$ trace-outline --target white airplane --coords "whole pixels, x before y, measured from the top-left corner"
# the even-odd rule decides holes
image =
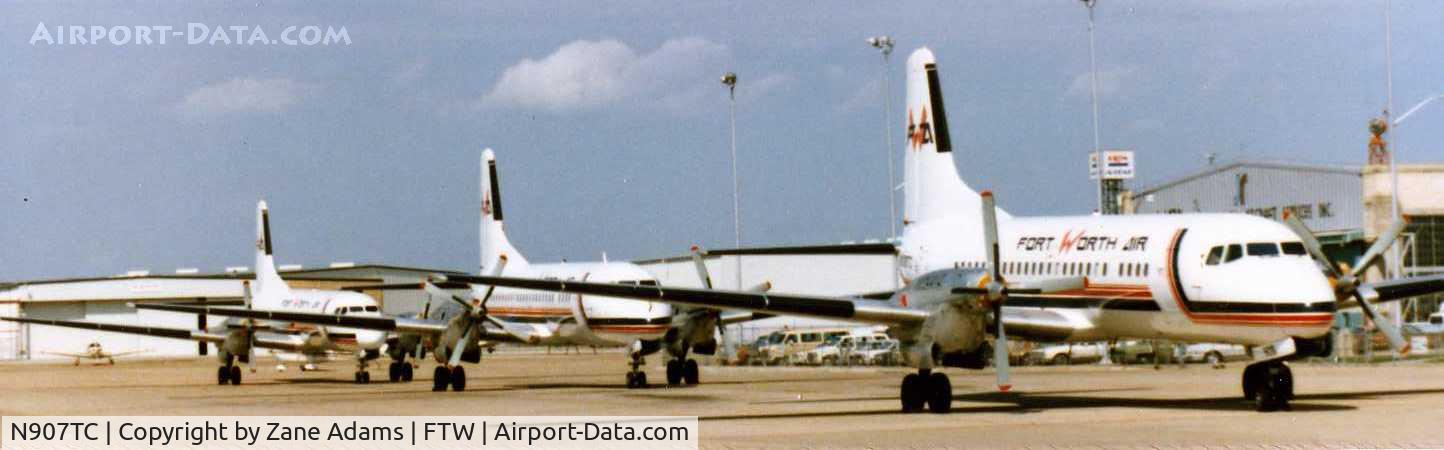
[[[286,322],[258,322],[251,320],[229,320],[219,327],[207,330],[195,330],[77,321],[0,317],[0,320],[201,341],[214,343],[222,365],[217,372],[217,383],[239,385],[242,377],[237,361],[251,365],[254,373],[254,349],[259,348],[298,353],[306,356],[309,365],[333,352],[355,354],[358,366],[354,381],[360,383],[369,382],[369,374],[366,370],[370,360],[377,358],[386,338],[386,333],[330,326],[317,327]],[[315,313],[336,316],[376,317],[380,315],[378,303],[368,295],[351,291],[292,289],[279,276],[273,258],[267,203],[260,201],[257,207],[257,229],[254,282],[244,282],[244,296],[247,307],[257,311],[282,311]],[[140,303],[135,308],[190,312],[182,306]]]
[[[140,350],[116,353],[109,353],[104,350],[98,341],[92,341],[86,348],[84,352],[80,353],[46,352],[43,354],[73,358],[75,366],[79,366],[82,359],[93,360],[99,361],[104,360],[110,365],[114,365],[116,357],[138,354],[147,352],[150,350]]]
[[[429,350],[439,364],[434,373],[434,390],[465,390],[466,378],[462,362],[479,363],[482,348],[502,342],[549,346],[629,347],[631,369],[626,378],[628,388],[647,386],[642,357],[666,348],[672,357],[667,364],[668,384],[698,383],[698,363],[687,358],[688,350],[709,355],[716,349],[713,331],[720,325],[753,318],[750,314],[733,314],[723,317],[717,310],[691,308],[680,311],[667,304],[601,296],[548,294],[516,289],[502,289],[469,283],[477,277],[437,275],[420,286],[432,295],[451,299],[433,309],[429,303],[417,317],[355,317],[284,311],[247,311],[221,307],[164,305],[139,305],[144,308],[310,323],[394,332],[400,335],[388,352],[393,358],[391,379],[395,382],[398,370],[409,372],[413,367],[403,361],[408,354],[418,358]],[[627,286],[657,286],[656,278],[632,262],[569,262],[533,265],[515,249],[505,234],[495,156],[488,148],[483,153],[481,173],[480,273],[545,279],[566,282],[585,281]],[[447,289],[469,289],[469,299],[451,294]],[[700,262],[700,252],[693,257]]]
[[[508,277],[481,277],[475,281],[496,286],[651,300],[689,306],[783,315],[839,319],[884,325],[906,348],[905,359],[919,371],[903,378],[900,397],[904,411],[950,411],[953,393],[947,375],[933,370],[936,365],[983,369],[988,333],[994,336],[994,362],[1001,391],[1010,389],[1006,341],[1009,335],[1040,341],[1092,341],[1129,338],[1236,343],[1254,347],[1252,364],[1243,371],[1243,392],[1262,412],[1289,407],[1294,381],[1285,360],[1329,352],[1328,332],[1338,309],[1359,306],[1384,331],[1395,350],[1408,351],[1397,331],[1369,304],[1444,291],[1444,276],[1359,284],[1358,275],[1378,258],[1403,228],[1399,223],[1379,238],[1348,274],[1338,272],[1296,217],[1289,220],[1293,227],[1250,215],[1226,214],[1013,217],[995,207],[992,193],[977,194],[956,174],[934,56],[925,48],[915,51],[908,60],[905,232],[900,245],[901,275],[908,284],[887,301],[595,283]]]

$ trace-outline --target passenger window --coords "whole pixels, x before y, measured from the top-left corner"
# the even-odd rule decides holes
[[[1224,246],[1216,246],[1211,248],[1206,258],[1206,265],[1216,265],[1220,263],[1223,256]]]
[[[1229,244],[1226,250],[1226,254],[1224,260],[1225,263],[1232,262],[1239,259],[1243,256],[1243,250],[1241,245],[1237,244]]]
[[[1270,257],[1279,255],[1279,249],[1277,244],[1270,242],[1264,243],[1249,243],[1246,245],[1247,253],[1250,256]]]
[[[1307,255],[1307,252],[1304,246],[1301,242],[1285,242],[1281,244],[1282,252],[1287,255]]]

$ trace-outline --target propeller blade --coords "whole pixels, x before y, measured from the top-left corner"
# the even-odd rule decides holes
[[[997,386],[1000,391],[1005,392],[1011,390],[1010,375],[1010,354],[1008,348],[1004,324],[1001,315],[1002,311],[1001,307],[996,309],[995,317],[996,327],[996,334],[994,354],[994,364],[997,380]]]
[[[1365,286],[1357,290],[1354,295],[1361,308],[1378,329],[1384,333],[1391,348],[1402,356],[1410,351],[1410,345],[1403,338],[1398,328],[1387,318],[1382,316],[1371,304],[1368,298],[1377,298],[1378,294],[1371,287]]]
[[[1289,226],[1301,239],[1308,253],[1317,261],[1326,267],[1331,277],[1337,280],[1342,276],[1336,264],[1323,252],[1321,243],[1316,239],[1314,235],[1297,216],[1286,212],[1285,215],[1285,224]]]
[[[464,309],[468,311],[473,311],[473,306],[459,296],[454,295],[447,291],[442,289],[434,284],[430,281],[423,282],[423,288],[428,294],[446,297],[463,306]]]
[[[703,284],[703,287],[707,289],[713,289],[712,281],[708,270],[703,259],[704,254],[697,245],[691,246],[692,259],[696,268],[699,278]]]
[[[1401,220],[1395,220],[1388,230],[1383,233],[1378,238],[1360,258],[1357,264],[1349,274],[1354,279],[1356,279],[1373,264],[1376,260],[1382,256],[1383,252],[1393,245],[1394,242],[1402,232],[1406,224]]]
[[[996,218],[995,201],[991,191],[983,191],[981,195],[982,205],[981,209],[984,229],[984,247],[988,266],[994,282],[1002,282],[1002,277],[999,262],[998,236]]]
[[[448,367],[454,367],[459,365],[463,353],[476,325],[468,320],[467,329],[452,348],[448,364]]]

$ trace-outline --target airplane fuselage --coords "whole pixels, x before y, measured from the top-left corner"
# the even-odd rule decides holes
[[[1121,338],[1169,339],[1262,345],[1288,337],[1315,338],[1328,333],[1336,304],[1330,282],[1302,247],[1296,234],[1280,223],[1241,214],[1182,214],[1160,215],[1047,217],[999,219],[999,250],[1003,276],[1010,283],[1069,277],[1087,278],[1083,289],[1039,295],[1013,296],[1005,303],[1004,322],[1010,333],[1038,340],[1088,341]],[[947,268],[985,269],[980,223],[967,219],[941,220],[911,226],[901,245],[900,274],[909,282],[921,274]]]

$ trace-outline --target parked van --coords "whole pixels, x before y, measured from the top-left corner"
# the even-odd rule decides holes
[[[807,364],[818,365],[850,365],[854,362],[852,356],[856,351],[866,347],[868,343],[875,340],[889,339],[885,333],[870,330],[863,333],[857,333],[838,336],[829,339],[822,344],[805,354],[805,360]]]
[[[805,363],[805,356],[807,352],[819,346],[830,337],[847,335],[850,331],[846,328],[828,328],[826,329],[787,330],[778,331],[769,336],[768,344],[760,350],[760,355],[766,365]]]

